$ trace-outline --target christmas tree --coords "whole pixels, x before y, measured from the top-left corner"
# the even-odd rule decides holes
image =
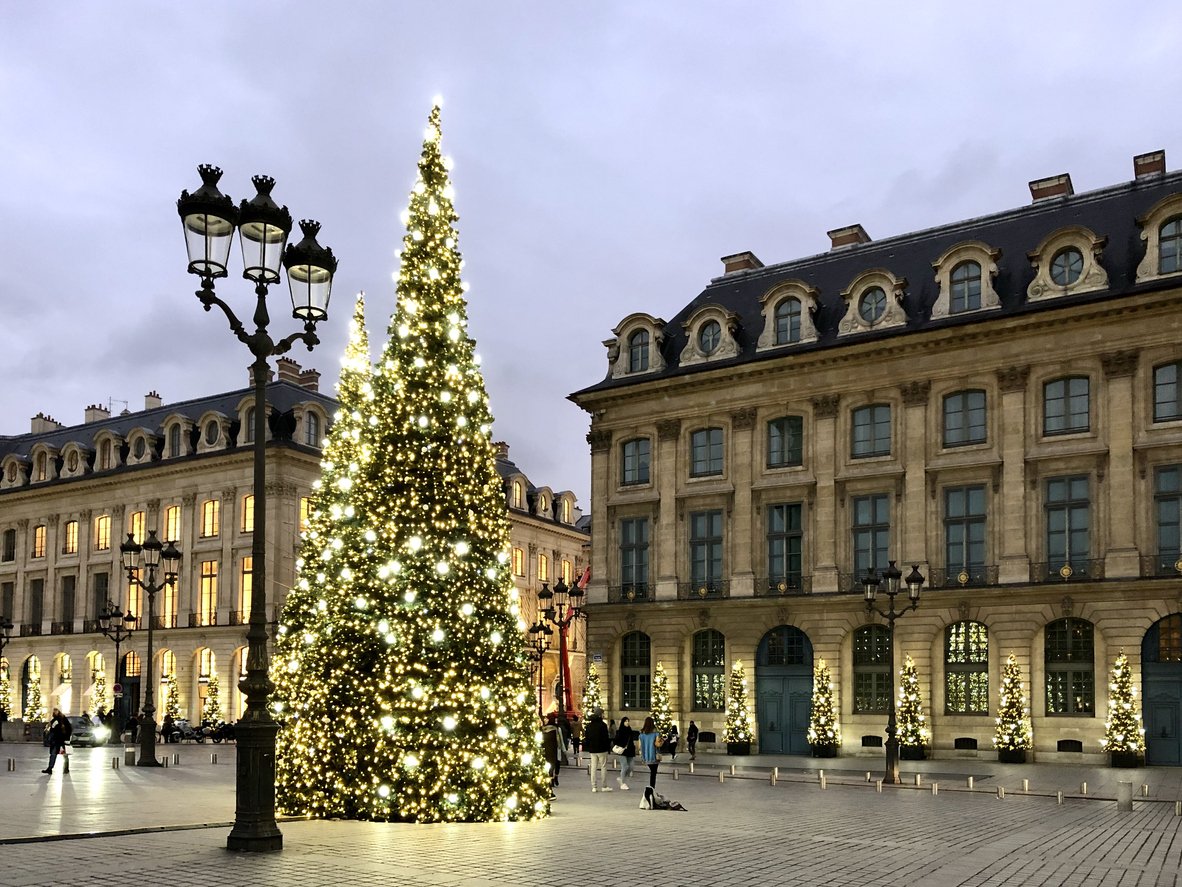
[[[1032,738],[1029,711],[1022,688],[1020,669],[1014,654],[1010,653],[1003,668],[995,733],[994,746],[1000,750],[1012,751],[1029,749],[1032,745]]]
[[[39,671],[30,671],[26,703],[24,707],[23,718],[27,722],[46,722],[48,715],[43,703],[40,682],[40,675]]]
[[[11,700],[11,689],[9,675],[9,668],[7,658],[0,660],[0,711],[5,717],[12,715]]]
[[[658,662],[655,668],[655,673],[652,686],[651,715],[658,734],[666,739],[670,736],[673,723],[669,698],[668,679],[662,663]]]
[[[1132,680],[1132,672],[1127,657],[1122,650],[1116,658],[1112,671],[1112,679],[1109,686],[1108,717],[1105,723],[1105,736],[1101,741],[1102,748],[1110,752],[1142,754],[1145,748],[1144,739],[1145,730],[1142,724],[1142,716],[1136,701],[1137,692]]]
[[[101,668],[93,668],[91,676],[93,686],[92,695],[92,705],[96,715],[101,707],[104,711],[109,710],[110,706],[107,693],[107,684],[105,675],[105,671]]]
[[[582,704],[582,709],[585,717],[595,710],[603,708],[598,670],[595,665],[591,664],[588,669]]]
[[[901,674],[898,698],[897,721],[897,738],[901,746],[925,748],[930,742],[930,733],[923,710],[919,681],[916,667],[910,655],[906,655]]]
[[[841,745],[841,734],[833,697],[833,689],[829,669],[824,659],[820,658],[815,663],[812,700],[808,733],[808,740],[815,749],[834,749]]]
[[[725,741],[729,743],[740,742],[750,742],[753,736],[751,715],[749,709],[749,698],[747,682],[743,665],[741,660],[735,660],[732,665],[726,714],[726,722]]]
[[[174,721],[182,716],[179,706],[179,690],[175,674],[176,673],[170,672],[164,675],[163,680],[165,687],[165,701],[164,710],[166,715],[171,716]]]
[[[216,723],[222,719],[222,712],[219,689],[219,677],[215,673],[208,678],[207,689],[200,720]]]
[[[548,813],[550,792],[534,717],[529,666],[520,640],[521,614],[509,569],[509,529],[506,504],[492,444],[492,418],[467,319],[448,165],[440,153],[439,106],[432,110],[410,204],[390,336],[372,380],[372,397],[345,407],[355,413],[357,458],[345,464],[328,452],[294,591],[285,606],[277,659],[279,715],[284,721],[276,790],[281,809],[306,815],[424,822],[529,819]]]

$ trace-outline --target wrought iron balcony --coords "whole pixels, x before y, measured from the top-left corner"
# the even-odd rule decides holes
[[[67,621],[51,622],[51,634],[56,635],[69,634],[73,633],[74,624],[72,620]]]
[[[629,585],[609,586],[608,593],[609,603],[641,603],[653,600],[652,591],[647,583],[638,583]]]
[[[1075,581],[1092,581],[1104,579],[1104,560],[1100,558],[1089,559],[1073,558],[1067,561],[1035,562],[1030,563],[1030,582],[1035,583],[1045,583]]]
[[[698,582],[679,582],[677,586],[678,600],[704,600],[728,598],[730,589],[729,580],[705,580]]]
[[[188,627],[192,628],[196,627],[215,626],[218,624],[217,615],[216,611],[208,612],[192,612],[188,614]]]
[[[1140,557],[1140,574],[1142,578],[1159,578],[1172,577],[1177,578],[1182,577],[1182,554],[1175,552],[1160,552],[1156,555],[1149,555]]]
[[[790,574],[782,577],[761,577],[756,579],[754,587],[754,596],[761,597],[791,596],[812,594],[812,577],[798,574]]]
[[[247,614],[237,610],[232,610],[229,614],[229,625],[234,626],[244,625],[247,624]]]
[[[34,622],[32,623],[21,623],[19,633],[19,637],[38,636],[42,635],[42,626],[41,622]]]
[[[83,633],[97,633],[101,631],[100,623],[98,619],[85,619],[83,622]]]
[[[170,615],[156,615],[155,629],[168,629],[178,627],[178,617],[174,614]]]
[[[994,565],[980,565],[976,566],[953,566],[942,568],[930,567],[929,588],[943,588],[974,587],[996,585],[998,581],[998,567]]]

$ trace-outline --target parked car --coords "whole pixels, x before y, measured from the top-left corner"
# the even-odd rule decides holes
[[[70,744],[75,747],[87,747],[106,745],[110,737],[110,731],[107,727],[99,725],[93,725],[89,718],[73,716],[69,718],[72,729]]]

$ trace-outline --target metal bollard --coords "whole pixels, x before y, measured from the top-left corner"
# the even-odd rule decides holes
[[[876,793],[882,793],[883,781],[881,778],[876,781]]]
[[[821,790],[825,790],[827,785],[826,778],[822,770],[819,777],[819,786]]]
[[[125,766],[135,766],[135,762],[136,748],[129,748],[125,747],[124,752],[124,760],[123,762]]]
[[[938,795],[938,783],[933,782],[931,785],[931,794],[934,796]]]
[[[1005,789],[1001,786],[997,786],[997,799],[1005,799]]]
[[[1142,797],[1148,797],[1149,793],[1149,784],[1141,784],[1141,793]]]
[[[1087,781],[1081,783],[1080,790],[1080,795],[1087,795]]]
[[[169,764],[169,759],[166,754],[161,760],[161,764],[164,768],[168,768]]]
[[[720,784],[724,782],[724,771],[720,770],[718,774]]]
[[[118,757],[113,757],[111,761],[111,768],[116,770],[119,769],[120,763]]]
[[[7,766],[6,768],[8,772],[15,772],[16,767],[15,764],[15,759],[10,757],[11,758],[7,758]]]
[[[779,774],[779,770],[778,766],[774,767],[773,768],[773,773],[774,777],[778,782]]]
[[[215,751],[215,753],[211,753],[211,764],[217,765],[218,761],[218,755]]]
[[[180,765],[180,754],[176,752],[173,756],[173,765]]]
[[[922,782],[922,778],[921,774],[916,773],[914,777],[914,783],[916,787],[921,786]]]
[[[730,775],[735,776],[737,771],[736,765],[732,764],[731,766],[730,764]]]
[[[971,790],[974,788],[974,777],[970,775],[967,779],[967,788]]]
[[[1057,795],[1057,805],[1063,805],[1063,792],[1058,790]]]
[[[1119,781],[1117,789],[1117,810],[1123,812],[1131,812],[1133,808],[1133,786],[1131,782]]]
[[[695,771],[695,766],[693,761],[692,760],[689,764],[689,771],[692,775]]]
[[[673,777],[674,781],[679,781],[679,770],[675,767],[672,772],[673,772]]]
[[[1025,777],[1022,781],[1022,792],[1029,792],[1029,779]]]
[[[867,783],[871,782],[872,780],[872,775],[871,771],[866,771],[865,775],[865,779]]]
[[[778,768],[774,768],[770,774],[769,779],[769,784],[776,787],[778,778]]]
[[[1175,816],[1182,817],[1182,801],[1175,801]]]

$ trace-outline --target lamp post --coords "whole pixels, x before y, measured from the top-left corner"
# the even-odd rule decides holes
[[[537,678],[538,686],[538,710],[539,718],[543,717],[543,678],[544,674],[543,661],[544,655],[550,648],[550,639],[554,630],[538,619],[528,630],[531,637],[525,644],[526,651],[531,663],[531,667]]]
[[[270,358],[284,354],[299,340],[310,350],[320,342],[315,331],[316,323],[325,320],[337,261],[331,251],[316,243],[319,222],[301,220],[303,239],[296,245],[286,245],[293,221],[286,207],[279,207],[270,196],[275,180],[267,176],[253,176],[256,196],[238,207],[216,187],[223,171],[211,165],[198,166],[203,185],[194,192],[183,191],[177,205],[186,240],[189,272],[202,278],[196,294],[207,312],[216,304],[224,313],[233,332],[255,357],[251,367],[254,386],[253,535],[252,552],[254,572],[248,621],[247,676],[238,683],[246,698],[246,708],[236,727],[239,764],[237,771],[235,823],[227,841],[227,849],[260,852],[282,850],[282,836],[275,819],[275,753],[278,725],[269,711],[269,697],[274,687],[268,676],[266,613],[266,387]],[[245,278],[255,284],[254,332],[249,334],[229,306],[214,294],[214,280],[227,276],[227,262],[235,230],[240,234]],[[270,319],[266,300],[269,286],[280,281],[280,265],[286,268],[294,318],[304,324],[303,330],[276,341],[267,330]]]
[[[129,611],[123,613],[108,599],[104,610],[100,612],[98,620],[101,633],[113,641],[116,649],[114,680],[116,684],[120,684],[120,654],[121,644],[131,636],[135,628],[136,616]],[[122,711],[120,711],[117,720],[121,724],[124,720]],[[118,695],[122,699],[122,692]]]
[[[154,649],[155,597],[160,590],[176,585],[181,554],[172,540],[165,545],[158,538],[154,529],[142,545],[136,542],[133,534],[128,534],[127,540],[120,545],[122,564],[129,582],[139,586],[148,596],[147,656],[144,666],[145,680],[143,715],[139,730],[140,740],[140,757],[137,763],[139,767],[160,767],[155,755],[155,740],[156,732],[153,677]],[[163,562],[164,580],[157,583],[157,571]],[[141,561],[147,575],[146,582],[141,574]]]
[[[568,671],[566,633],[571,623],[585,615],[580,608],[584,592],[578,585],[568,587],[560,577],[552,592],[546,582],[538,596],[542,619],[558,628],[559,642],[558,691],[560,716],[565,717],[573,710],[573,706],[568,704],[569,688],[567,680]]]
[[[0,617],[0,663],[4,660],[3,653],[4,649],[12,639],[10,633],[15,625],[6,617]],[[0,712],[0,742],[3,742],[3,724],[7,719],[7,712]]]
[[[883,782],[899,784],[897,719],[896,712],[894,662],[894,622],[905,613],[918,607],[920,593],[925,577],[919,572],[917,563],[905,580],[910,604],[896,611],[895,598],[900,592],[901,573],[895,565],[895,561],[889,561],[888,567],[883,571],[882,580],[885,585],[884,591],[890,600],[885,611],[876,606],[876,600],[880,587],[880,581],[873,567],[869,568],[863,580],[866,607],[868,614],[876,613],[887,620],[889,641],[889,709],[886,748],[886,771]]]

